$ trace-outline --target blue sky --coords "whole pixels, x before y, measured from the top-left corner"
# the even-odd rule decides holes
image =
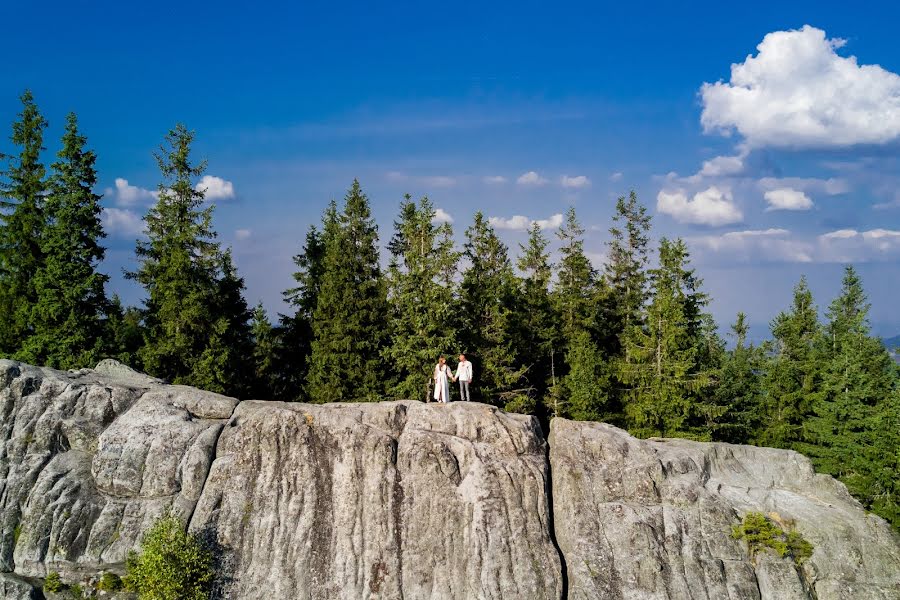
[[[124,298],[137,302],[140,291],[120,279],[158,179],[152,154],[169,128],[181,121],[197,132],[196,155],[209,159],[207,186],[217,205],[216,225],[247,281],[249,301],[280,311],[280,291],[290,284],[291,261],[309,224],[316,222],[329,198],[340,198],[354,177],[361,179],[386,240],[402,194],[427,195],[450,217],[459,236],[478,209],[493,218],[513,250],[532,219],[551,225],[572,204],[588,229],[586,247],[599,265],[615,197],[633,188],[654,215],[654,234],[686,237],[721,323],[743,309],[760,329],[789,302],[791,287],[805,273],[822,308],[837,291],[843,263],[858,264],[873,302],[873,321],[879,334],[900,333],[900,314],[895,310],[900,270],[900,57],[895,28],[900,9],[884,2],[877,11],[836,3],[643,3],[403,3],[298,3],[261,7],[225,2],[212,6],[188,3],[15,3],[0,5],[5,57],[0,68],[0,123],[6,129],[18,111],[17,95],[29,86],[51,123],[47,153],[55,151],[65,113],[74,110],[98,155],[110,248],[106,268]]]

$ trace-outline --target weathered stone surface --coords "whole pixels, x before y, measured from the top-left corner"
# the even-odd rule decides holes
[[[789,600],[900,599],[900,541],[882,519],[868,515],[837,480],[814,473],[808,460],[797,453],[773,449],[673,440],[638,440],[611,425],[555,419],[551,426],[550,455],[553,477],[553,508],[556,536],[567,566],[569,598],[585,599],[733,599]],[[730,528],[749,511],[763,512],[795,525],[797,530],[815,546],[813,556],[798,570],[790,560],[761,554],[753,564],[743,543],[730,538]]]
[[[0,573],[0,598],[7,600],[38,600],[44,598],[43,594],[29,582],[15,575],[7,573]]]
[[[124,561],[127,551],[136,547],[144,531],[169,508],[188,521],[201,492],[214,455],[217,436],[238,401],[181,386],[169,386],[107,361],[98,371],[61,372],[0,360],[0,569],[38,578],[53,570],[72,578]]]
[[[318,405],[243,402],[221,435],[216,459],[191,524],[194,529],[214,529],[225,552],[232,553],[235,567],[233,590],[237,597],[256,598],[263,589],[270,598],[517,598],[558,599],[562,591],[560,560],[549,533],[548,478],[545,446],[535,420],[476,404],[427,405],[416,402]]]

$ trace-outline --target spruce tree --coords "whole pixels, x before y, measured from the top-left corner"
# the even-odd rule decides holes
[[[113,358],[139,371],[144,371],[143,366],[139,359],[139,352],[144,343],[143,320],[142,311],[136,307],[124,307],[118,295],[114,295],[110,301],[107,312],[106,327],[107,353]]]
[[[609,406],[608,389],[608,367],[593,335],[597,325],[597,314],[598,296],[604,295],[603,284],[584,252],[583,229],[578,221],[574,208],[570,207],[567,211],[565,221],[557,234],[561,244],[560,251],[561,257],[556,285],[553,296],[561,324],[562,345],[565,349],[567,372],[562,383],[562,389],[555,392],[561,395],[562,409],[553,412],[584,420],[599,419],[607,416]],[[553,403],[559,408],[560,401]]]
[[[478,212],[465,234],[464,256],[470,266],[463,275],[460,291],[461,344],[475,371],[475,381],[472,392],[473,398],[501,406],[509,405],[517,410],[529,412],[534,411],[534,400],[527,387],[523,387],[524,368],[520,362],[517,350],[514,322],[517,318],[515,275],[506,248],[482,213]]]
[[[100,197],[92,192],[97,179],[94,152],[85,149],[86,139],[79,131],[76,116],[70,112],[57,161],[53,164],[48,196],[45,201],[46,228],[40,244],[44,262],[35,275],[36,302],[31,311],[32,334],[25,340],[18,357],[28,362],[63,369],[92,366],[105,354],[105,314],[109,311],[104,288],[108,277],[96,270],[105,253],[100,241],[105,235],[102,231]]]
[[[25,340],[33,334],[31,320],[33,308],[38,301],[34,275],[45,266],[42,245],[46,223],[44,204],[46,191],[45,168],[40,159],[43,149],[43,133],[48,124],[39,111],[31,92],[27,90],[21,96],[22,110],[13,126],[11,141],[18,149],[17,155],[0,155],[7,165],[0,181],[0,356],[11,356],[18,352]]]
[[[818,359],[823,365],[820,391],[812,396],[811,414],[803,423],[803,440],[794,446],[811,457],[817,469],[841,479],[855,496],[869,507],[880,501],[889,519],[898,520],[900,513],[887,508],[900,500],[896,493],[900,480],[900,475],[882,476],[897,465],[896,449],[900,440],[900,433],[893,418],[892,396],[897,383],[896,366],[880,340],[871,336],[868,319],[869,305],[859,277],[851,265],[845,269],[841,293],[831,304],[827,313],[828,324],[825,328]]]
[[[453,288],[441,283],[452,279],[457,267],[458,256],[452,246],[452,231],[448,222],[438,225],[433,222],[436,212],[431,202],[425,197],[417,204],[407,195],[400,207],[400,218],[395,224],[395,233],[389,245],[391,256],[388,278],[390,314],[390,341],[384,356],[392,366],[393,376],[390,382],[389,394],[394,397],[419,399],[425,398],[431,382],[433,366],[440,354],[451,354],[457,347],[453,308]]]
[[[793,303],[790,311],[780,313],[771,323],[773,339],[768,348],[770,355],[763,384],[764,392],[762,427],[755,438],[758,444],[776,447],[788,448],[801,439],[801,426],[810,412],[815,395],[819,389],[820,370],[816,349],[816,342],[820,335],[817,311],[804,276],[794,288]]]
[[[722,366],[717,378],[718,382],[713,393],[713,401],[716,406],[725,407],[726,411],[710,432],[713,440],[744,444],[749,443],[760,426],[762,397],[761,380],[763,357],[759,348],[747,342],[749,329],[744,312],[740,312],[731,328],[731,334],[734,339],[734,348],[724,356]]]
[[[537,398],[541,400],[541,416],[545,417],[557,412],[552,402],[558,395],[551,398],[548,394],[557,384],[557,380],[562,374],[563,361],[562,340],[559,332],[560,322],[554,306],[550,288],[553,267],[547,247],[549,243],[538,224],[534,223],[529,230],[528,245],[520,245],[520,256],[516,266],[524,274],[519,282],[520,292],[520,303],[518,324],[521,356],[527,369],[526,376],[530,386],[535,388]]]
[[[371,215],[368,199],[355,179],[345,198],[344,207],[337,220],[333,234],[326,231],[326,243],[324,269],[312,326],[314,335],[310,357],[307,393],[311,401],[324,402],[358,400],[377,400],[383,392],[384,365],[380,357],[384,348],[387,316],[386,291],[379,264],[377,228]]]
[[[261,302],[255,306],[252,314],[251,333],[253,342],[254,392],[255,397],[270,399],[278,399],[275,392],[279,385],[278,379],[279,375],[277,361],[278,351],[277,347],[278,341],[276,330],[272,325]]]
[[[704,432],[692,431],[689,420],[699,412],[695,404],[696,396],[710,382],[710,373],[700,369],[697,361],[698,345],[691,333],[691,323],[688,314],[693,302],[689,290],[685,286],[685,274],[688,255],[682,240],[670,241],[664,238],[660,242],[658,268],[651,271],[651,301],[642,320],[644,326],[633,322],[625,339],[626,359],[619,360],[619,379],[629,387],[629,395],[625,409],[629,429],[636,435],[687,435],[693,437],[704,437]]]
[[[624,335],[635,325],[639,324],[648,299],[647,286],[649,255],[649,233],[651,226],[651,218],[647,213],[646,207],[640,204],[635,192],[631,191],[627,200],[623,197],[618,198],[612,226],[609,231],[608,256],[605,273],[610,290],[606,311],[613,333],[609,341],[611,353],[618,354],[623,345]]]

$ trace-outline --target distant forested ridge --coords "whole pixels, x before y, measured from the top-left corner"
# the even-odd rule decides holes
[[[866,507],[900,526],[900,376],[884,342],[871,334],[864,286],[853,266],[845,267],[840,292],[826,307],[822,318],[804,278],[797,283],[791,304],[771,322],[771,339],[759,345],[749,343],[747,317],[740,312],[728,329],[726,344],[707,309],[710,300],[682,239],[652,239],[650,215],[634,193],[617,200],[604,263],[598,269],[584,253],[584,229],[571,207],[558,231],[547,232],[534,224],[525,243],[508,249],[483,213],[475,214],[458,247],[450,224],[436,222],[437,211],[428,199],[402,198],[392,232],[380,233],[361,185],[354,180],[342,202],[325,204],[321,222],[299,236],[293,281],[283,282],[289,311],[272,322],[262,306],[248,307],[243,280],[212,226],[213,207],[196,184],[207,166],[190,153],[195,134],[180,124],[165,135],[156,156],[160,172],[157,201],[144,217],[145,235],[135,243],[136,268],[126,275],[145,288],[142,306],[127,307],[107,290],[107,277],[97,270],[105,254],[94,154],[73,113],[66,118],[60,152],[46,158],[43,143],[48,124],[28,91],[13,125],[0,182],[0,356],[61,369],[88,367],[109,356],[163,379],[234,395],[314,402],[425,399],[436,357],[464,352],[475,367],[474,399],[547,420],[555,416],[611,422],[641,436],[672,436],[794,449],[808,455],[820,471],[839,477]],[[390,256],[387,266],[379,261],[383,242]],[[554,237],[558,252],[548,251]]]

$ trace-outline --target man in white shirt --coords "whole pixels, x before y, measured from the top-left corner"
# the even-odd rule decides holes
[[[470,397],[469,386],[473,378],[472,362],[467,361],[464,354],[460,354],[458,366],[455,374],[454,375],[454,381],[458,380],[460,384],[460,399],[464,401],[469,401]]]

